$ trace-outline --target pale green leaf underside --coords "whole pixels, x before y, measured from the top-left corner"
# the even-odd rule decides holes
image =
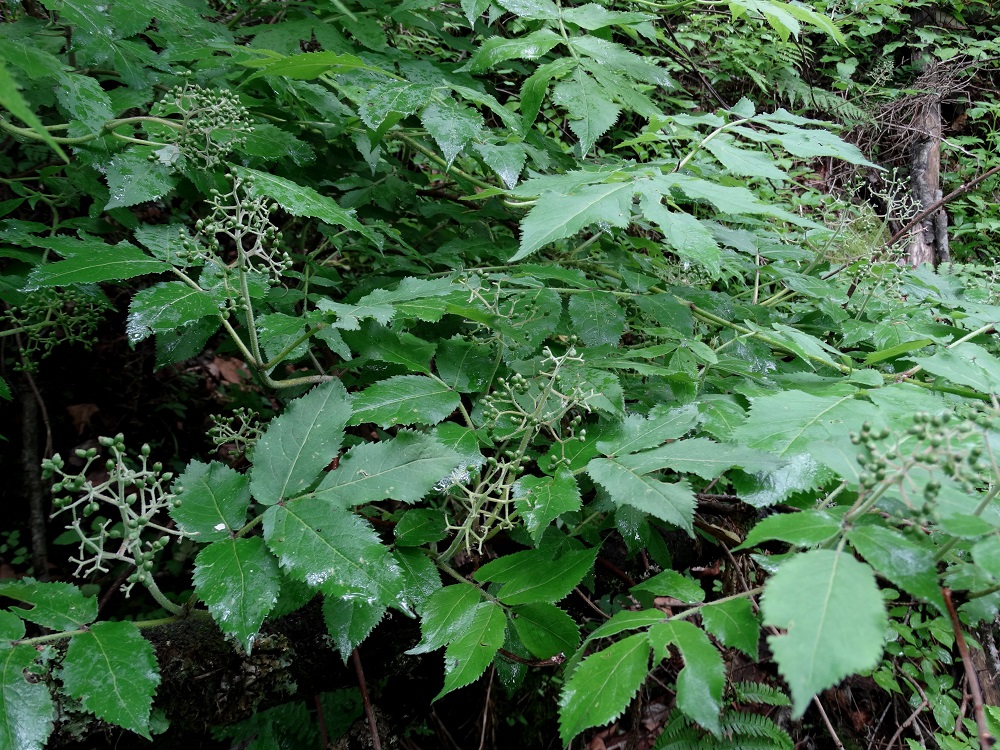
[[[769,637],[768,642],[781,673],[791,689],[795,718],[801,717],[814,695],[852,674],[873,668],[882,656],[887,618],[883,600],[871,569],[848,553],[822,549],[803,553],[784,563],[767,583],[762,604],[763,624],[785,629],[786,633]]]

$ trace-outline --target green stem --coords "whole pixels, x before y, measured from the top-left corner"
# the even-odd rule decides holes
[[[207,619],[211,616],[204,610],[193,610],[184,614],[139,621],[131,621],[134,626],[139,629],[144,629],[163,626],[182,621],[189,618],[202,619]],[[12,645],[25,645],[34,646],[61,641],[89,632],[89,628],[81,628],[73,630],[16,640],[12,641]]]
[[[707,143],[728,129],[751,122],[753,118],[743,118],[726,124],[716,129],[707,136],[683,159],[676,166],[673,171],[678,172],[682,170],[704,147]]]
[[[466,172],[453,165],[449,166],[447,162],[433,151],[402,131],[390,131],[385,137],[402,141],[415,150],[419,152],[436,163],[448,173],[455,175],[477,187],[486,190],[491,190],[497,187]]]

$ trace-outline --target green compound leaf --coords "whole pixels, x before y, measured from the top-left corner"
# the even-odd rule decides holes
[[[385,615],[386,609],[384,605],[359,599],[346,599],[334,597],[325,597],[322,606],[323,615],[328,631],[341,655],[345,664],[355,648],[369,635]]]
[[[65,631],[78,629],[93,621],[98,615],[98,602],[96,598],[84,596],[79,588],[71,584],[62,582],[38,582],[31,578],[26,578],[21,580],[9,580],[0,585],[0,595],[31,605],[29,608],[9,607],[10,610],[25,619],[52,630]]]
[[[250,652],[257,633],[264,619],[277,602],[281,579],[277,563],[267,549],[263,539],[254,538],[228,538],[213,542],[201,551],[195,559],[194,584],[196,593],[207,605],[221,631],[238,639],[246,652]]]
[[[113,246],[93,239],[75,248],[75,254],[67,259],[35,267],[29,275],[24,290],[33,291],[42,287],[59,286],[129,279],[146,274],[163,272],[173,268],[170,264],[151,258],[138,248],[125,241]]]
[[[44,682],[29,682],[24,675],[24,670],[32,664],[39,655],[33,647],[26,645],[11,646],[0,646],[0,750],[41,750],[52,732],[55,709],[49,690]]]
[[[564,744],[586,729],[606,724],[621,716],[639,689],[648,674],[650,650],[646,632],[627,637],[604,650],[588,656],[572,674],[565,684],[560,699],[560,734]]]
[[[105,210],[131,206],[161,198],[173,190],[177,182],[169,165],[148,158],[155,150],[151,147],[133,147],[112,157],[106,167],[106,176],[110,193],[110,199],[104,207]]]
[[[623,228],[627,226],[631,217],[631,208],[634,186],[630,181],[606,184],[586,185],[565,193],[550,191],[543,193],[536,204],[521,222],[521,240],[519,250],[510,258],[510,262],[518,261],[530,255],[551,242],[572,236],[587,226],[598,223]]]
[[[983,393],[1000,393],[1000,360],[980,346],[965,341],[952,349],[942,349],[932,356],[926,357],[912,357],[913,360],[929,373],[939,376],[958,384],[966,385]]]
[[[440,103],[432,103],[424,109],[420,116],[421,122],[435,141],[442,152],[449,168],[456,157],[469,142],[477,138],[482,134],[484,126],[483,118],[476,110],[459,104],[450,98]]]
[[[540,602],[555,602],[561,600],[574,588],[593,565],[597,549],[568,551],[556,560],[552,559],[553,549],[527,550],[504,556],[479,568],[474,577],[477,581],[503,584],[496,596],[504,603],[510,605]]]
[[[848,554],[831,550],[813,550],[794,557],[783,564],[766,584],[762,605],[763,624],[786,629],[786,634],[769,636],[768,642],[782,675],[790,687],[794,705],[793,718],[801,718],[813,696],[851,674],[873,668],[881,658],[887,622],[885,606],[871,569]]]
[[[598,346],[606,344],[617,345],[624,331],[626,318],[624,312],[612,294],[608,292],[588,291],[573,295],[568,304],[568,310],[574,330],[586,346]]]
[[[359,101],[358,113],[363,123],[374,131],[379,131],[388,120],[390,125],[403,117],[416,113],[420,108],[426,105],[434,91],[433,87],[427,84],[404,82],[392,82],[372,85],[362,92]]]
[[[502,607],[492,602],[484,602],[478,605],[472,618],[467,627],[445,649],[445,677],[443,689],[434,699],[439,699],[451,691],[469,684],[480,677],[492,661],[500,647],[504,644],[507,618]]]
[[[616,505],[629,505],[683,529],[693,534],[693,519],[696,500],[689,486],[685,482],[667,483],[650,476],[638,474],[615,459],[596,458],[587,463],[587,474],[607,491]]]
[[[683,259],[695,262],[705,267],[713,277],[717,277],[720,270],[721,251],[717,242],[706,225],[687,212],[668,210],[661,202],[661,194],[654,189],[644,190],[640,185],[641,196],[639,205],[644,217],[656,225],[673,251]]]
[[[264,514],[264,537],[283,568],[296,578],[332,597],[355,598],[391,606],[397,604],[402,590],[402,574],[369,524],[354,514],[313,498],[305,498],[270,507]]]
[[[677,678],[677,705],[682,712],[702,726],[717,735],[721,732],[720,716],[725,679],[725,668],[719,651],[710,641],[704,632],[689,622],[679,621],[668,621],[651,626],[648,633],[649,641],[654,651],[654,659],[662,660],[669,657],[669,645],[676,645],[685,663]]]
[[[237,176],[249,183],[249,194],[251,198],[269,197],[276,201],[280,206],[294,216],[312,217],[334,226],[342,226],[350,230],[359,232],[368,236],[369,232],[355,217],[353,211],[343,209],[332,199],[319,193],[310,187],[303,186],[289,180],[246,167],[232,167]]]
[[[133,298],[129,306],[129,316],[126,330],[130,343],[135,344],[155,333],[172,332],[187,324],[205,317],[218,314],[219,310],[218,305],[211,295],[199,289],[194,289],[179,281],[160,283],[152,287],[139,291]]]
[[[458,637],[467,630],[476,614],[482,595],[478,588],[468,583],[457,583],[440,589],[432,594],[423,605],[421,628],[422,637],[420,642],[406,653],[416,655],[437,650]]]
[[[154,650],[131,622],[101,622],[95,624],[86,632],[73,637],[67,650],[62,671],[62,679],[68,693],[81,701],[84,708],[103,720],[130,730],[150,740],[149,720],[153,696],[160,681]]]
[[[848,540],[858,553],[881,575],[910,594],[937,607],[942,614],[946,614],[945,603],[942,596],[936,563],[932,549],[920,544],[893,529],[874,525],[870,526],[857,526],[848,533]],[[981,543],[973,547],[973,558],[980,566],[989,571],[984,565],[984,561],[977,551]],[[997,537],[992,536],[983,541],[1000,550]],[[1000,560],[1000,555],[986,559]]]
[[[453,450],[443,445],[432,436],[401,429],[392,440],[358,445],[347,452],[341,459],[337,468],[326,475],[312,495],[345,508],[387,499],[411,503],[419,502],[437,483],[447,479],[462,463],[462,458]]]
[[[226,538],[243,526],[251,499],[249,478],[229,467],[214,461],[208,465],[193,459],[174,484],[175,500],[181,504],[168,510],[180,529],[202,541],[210,541]]]
[[[279,76],[299,80],[311,80],[326,74],[340,74],[361,70],[383,73],[381,69],[366,64],[361,58],[348,54],[341,54],[329,51],[317,51],[279,57],[277,59],[267,58],[243,61],[239,64],[258,69],[248,80],[261,76]]]
[[[747,599],[733,599],[733,600],[709,604],[702,607],[701,613],[705,630],[715,636],[727,647],[738,649],[757,661],[760,631],[758,621],[751,604]]]
[[[332,380],[318,386],[304,396],[292,402],[284,413],[272,421],[256,446],[254,465],[251,474],[251,489],[255,499],[265,505],[270,505],[299,494],[315,482],[321,472],[338,453],[343,437],[343,430],[351,414],[351,399],[340,380]]]
[[[575,621],[563,610],[550,603],[539,602],[518,606],[513,609],[511,622],[524,645],[537,659],[546,659],[561,654],[569,654],[575,651],[579,644],[579,629]]]
[[[564,513],[578,510],[581,506],[581,494],[577,483],[571,471],[560,468],[553,477],[525,476],[515,484],[512,494],[516,507],[533,541],[537,544],[550,523]]]
[[[351,426],[371,421],[385,428],[399,424],[436,424],[449,416],[460,404],[460,396],[454,390],[432,378],[418,375],[398,375],[376,383],[354,397],[354,412],[350,422]]]

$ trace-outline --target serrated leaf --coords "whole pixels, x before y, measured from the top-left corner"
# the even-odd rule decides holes
[[[608,456],[627,454],[651,448],[682,437],[699,423],[699,410],[693,403],[684,406],[662,409],[655,409],[645,418],[638,415],[631,415],[615,428],[608,438],[598,441],[597,446],[600,451]]]
[[[718,736],[722,729],[720,718],[723,690],[725,686],[725,668],[719,651],[709,640],[704,632],[691,623],[683,621],[668,621],[651,626],[648,635],[650,643],[654,651],[654,659],[665,659],[669,657],[668,646],[672,644],[678,648],[685,663],[677,678],[677,706],[683,713]]]
[[[434,90],[432,86],[424,83],[392,82],[374,85],[362,92],[358,110],[361,120],[374,131],[378,131],[394,114],[399,118],[414,114],[428,103]],[[389,122],[395,122],[394,118]]]
[[[537,203],[521,222],[521,240],[518,252],[510,258],[510,262],[518,261],[530,255],[551,242],[573,236],[585,227],[595,224],[625,228],[631,219],[631,208],[634,186],[629,182],[612,183],[583,186],[569,193],[546,192],[540,196]]]
[[[240,64],[258,69],[248,80],[261,76],[279,76],[299,80],[311,80],[326,74],[342,74],[359,70],[363,70],[378,73],[385,73],[381,69],[370,65],[357,56],[326,51],[315,51],[276,58],[264,58],[256,60],[243,60]]]
[[[393,555],[398,561],[404,577],[403,610],[410,611],[423,612],[425,604],[430,596],[442,588],[441,578],[437,567],[431,558],[423,550],[417,549],[403,548],[394,550]]]
[[[25,678],[24,670],[30,666],[40,654],[32,647],[27,645],[0,646],[0,747],[4,750],[42,750],[52,731],[55,709],[49,690],[44,681],[30,681]]]
[[[167,271],[172,267],[168,264],[152,258],[136,247],[124,241],[112,246],[91,238],[79,244],[74,255],[66,259],[35,267],[29,275],[25,287],[25,291],[33,291],[42,287],[61,286],[128,279],[147,274]]]
[[[245,181],[249,196],[253,198],[269,197],[292,215],[316,218],[330,225],[343,227],[370,237],[370,232],[354,217],[354,211],[341,208],[333,199],[319,193],[312,188],[304,186],[286,179],[248,168],[233,166],[233,170],[239,178]]]
[[[408,547],[416,547],[442,540],[447,534],[446,528],[447,522],[442,511],[434,509],[412,509],[404,512],[394,530],[397,546]]]
[[[598,346],[608,344],[616,346],[624,332],[626,316],[612,293],[588,290],[579,294],[573,294],[568,303],[568,310],[574,331],[587,346]]]
[[[554,86],[553,102],[567,111],[570,128],[579,140],[579,147],[582,154],[589,153],[596,141],[616,123],[621,112],[621,107],[611,99],[611,93],[582,70],[578,69],[571,80],[561,81]]]
[[[512,496],[519,514],[533,540],[537,544],[551,522],[563,513],[575,511],[581,507],[581,494],[577,483],[571,471],[560,468],[553,477],[543,477],[525,476],[516,483],[512,492]]]
[[[473,26],[476,20],[489,8],[490,0],[461,0],[461,7],[470,25]]]
[[[579,629],[575,621],[563,610],[550,603],[538,602],[518,606],[513,609],[511,621],[522,642],[537,659],[546,659],[561,654],[573,653],[579,645]]]
[[[854,673],[873,668],[881,659],[887,621],[884,603],[871,569],[845,552],[821,549],[799,554],[784,563],[766,584],[762,605],[763,624],[786,629],[785,634],[769,636],[768,642],[781,673],[791,689],[794,719],[801,717],[814,695]]]
[[[415,655],[437,650],[456,638],[467,629],[475,615],[482,596],[479,588],[467,583],[458,583],[441,588],[429,597],[425,603],[421,615],[421,642],[405,653]]]
[[[671,80],[666,70],[652,62],[650,58],[641,57],[621,44],[604,39],[597,35],[572,36],[569,44],[576,52],[590,58],[594,62],[590,64],[595,70],[606,67],[616,72],[623,73],[637,81],[665,87],[671,86]]]
[[[645,474],[655,470],[668,469],[677,472],[696,474],[703,479],[714,479],[732,467],[739,467],[749,472],[777,470],[784,462],[767,453],[742,447],[717,443],[707,438],[690,438],[675,441],[651,450],[618,457],[616,461],[638,474]]]
[[[758,651],[760,632],[757,617],[749,600],[741,598],[715,603],[709,603],[701,608],[703,627],[725,646],[738,649],[755,661],[758,659]]]
[[[907,592],[923,601],[933,604],[944,615],[946,611],[933,550],[916,542],[895,530],[880,526],[870,525],[866,526],[856,526],[849,531],[848,540],[858,553],[881,575]],[[1000,561],[1000,555],[994,558],[990,556],[983,557],[980,545],[986,543],[996,547],[997,537],[993,536],[974,546],[972,552],[974,561],[985,569],[984,562],[991,559]]]
[[[81,123],[86,130],[92,132],[99,131],[105,123],[115,117],[110,98],[95,78],[84,75],[62,72],[59,76],[59,84],[55,92],[60,108],[70,119]]]
[[[449,416],[458,406],[461,400],[457,392],[433,378],[416,375],[400,375],[375,383],[354,397],[354,412],[349,423],[355,425],[367,422],[373,422],[385,428],[399,424],[436,424]]]
[[[556,20],[559,16],[559,8],[550,0],[494,0],[497,4],[519,17],[531,20]]]
[[[129,306],[129,315],[126,330],[130,343],[135,344],[145,339],[152,334],[175,330],[184,325],[204,317],[218,314],[219,308],[212,295],[199,289],[194,289],[181,281],[163,282],[142,290],[135,294]]]
[[[773,157],[757,150],[749,150],[738,145],[738,141],[730,135],[725,133],[721,133],[706,141],[703,146],[718,159],[730,174],[742,177],[754,177],[782,182],[788,179],[787,173],[776,166]]]
[[[701,585],[696,581],[683,575],[677,571],[667,569],[634,586],[629,590],[637,592],[643,591],[652,593],[657,596],[665,596],[677,599],[685,603],[695,603],[703,601],[705,597],[705,592]]]
[[[474,109],[461,105],[450,99],[439,102],[433,102],[420,113],[421,122],[441,150],[448,169],[456,157],[469,142],[479,137],[483,131],[484,123],[481,115]]]
[[[496,350],[491,346],[458,338],[440,341],[435,354],[434,363],[438,376],[453,389],[462,393],[477,393],[485,389],[496,368],[494,360]]]
[[[0,610],[0,642],[17,640],[24,637],[26,630],[23,620],[15,614],[6,610]]]
[[[945,378],[951,382],[971,387],[982,393],[992,394],[1000,392],[1000,360],[978,345],[968,342],[964,342],[953,348],[943,348],[933,355],[926,357],[912,357],[911,359],[929,373]]]
[[[150,740],[149,720],[153,697],[160,680],[155,654],[150,643],[144,639],[133,623],[123,622],[97,622],[88,631],[73,636],[67,649],[61,674],[66,691],[73,697],[79,699],[85,709],[104,721],[130,730]]]
[[[393,290],[377,289],[364,296],[354,304],[335,303],[325,299],[318,303],[319,309],[335,313],[338,319],[338,326],[347,330],[358,330],[360,320],[371,318],[384,325],[392,321],[398,312],[402,312],[404,317],[412,317],[433,322],[439,320],[443,315],[447,306],[446,298],[456,292],[456,286],[452,279],[448,278],[426,280],[407,276]]]
[[[526,133],[534,122],[540,109],[549,85],[553,79],[559,79],[576,69],[576,63],[570,58],[564,57],[538,67],[532,75],[524,81],[520,90],[522,122],[521,126],[522,132]]]
[[[264,538],[282,566],[295,577],[318,589],[328,596],[382,603],[391,606],[397,604],[402,590],[402,575],[369,523],[354,514],[313,498],[304,498],[268,508],[264,516]]]
[[[595,3],[587,3],[580,6],[562,9],[562,15],[563,19],[591,31],[606,27],[611,25],[626,26],[652,20],[656,17],[645,13],[615,11],[609,10]]]
[[[463,461],[458,454],[440,443],[431,436],[401,429],[393,439],[381,442],[360,444],[348,451],[340,460],[338,468],[327,473],[312,495],[342,507],[348,507],[388,499],[411,503],[418,502],[439,482],[445,479]]]
[[[607,491],[616,505],[627,504],[681,528],[693,534],[693,517],[696,500],[689,486],[685,482],[667,483],[650,476],[637,474],[614,459],[596,458],[587,463],[587,474]]]
[[[468,64],[470,72],[477,74],[482,73],[509,59],[522,59],[533,60],[542,57],[563,41],[562,37],[546,27],[521,37],[509,38],[498,36],[487,39],[473,55]]]
[[[476,610],[466,629],[447,645],[445,652],[445,676],[444,685],[436,700],[456,689],[472,683],[484,673],[505,640],[506,615],[502,607],[493,602],[484,602],[476,606]]]
[[[213,542],[203,549],[195,559],[194,584],[196,593],[207,605],[221,631],[237,639],[248,654],[263,621],[276,604],[281,580],[277,563],[260,537],[246,538],[228,538]]]
[[[495,597],[507,605],[541,602],[555,603],[568,595],[590,569],[596,558],[597,549],[568,551],[556,559],[551,559],[554,551],[550,548],[527,550],[507,555],[484,565],[477,570],[474,576],[477,581],[502,584]]]
[[[823,543],[842,532],[841,518],[824,510],[810,509],[804,511],[772,515],[763,519],[752,528],[744,541],[737,549],[747,549],[766,541],[776,540],[804,547],[815,546]]]
[[[648,675],[650,650],[646,633],[626,637],[608,648],[588,656],[572,674],[564,686],[560,698],[560,734],[564,744],[587,728],[604,725],[622,715]]]
[[[284,413],[271,422],[255,448],[255,458],[251,476],[251,488],[254,498],[262,504],[270,505],[300,493],[316,481],[322,469],[327,466],[338,453],[343,437],[343,430],[351,414],[351,400],[340,380],[332,380],[318,386],[304,396],[292,402]]]
[[[110,197],[103,210],[132,206],[149,201],[160,199],[172,191],[176,184],[171,167],[156,159],[149,159],[154,150],[150,147],[133,147],[123,152],[114,155],[105,167]]]
[[[661,202],[661,196],[656,192],[643,191],[639,206],[645,218],[655,224],[663,234],[664,238],[674,252],[683,259],[695,262],[706,268],[714,278],[720,273],[721,253],[720,247],[707,226],[693,216],[685,212],[668,210]]]
[[[64,631],[75,630],[88,624],[96,618],[98,609],[97,598],[84,596],[80,589],[71,584],[62,582],[39,582],[31,578],[25,578],[20,580],[9,579],[0,584],[0,595],[31,605],[30,607],[8,607],[11,611],[16,613],[24,619],[53,630]]]
[[[386,609],[384,605],[363,600],[325,597],[322,606],[323,617],[328,631],[345,664],[355,648],[364,641],[385,615]]]
[[[510,189],[516,186],[526,163],[527,153],[524,147],[517,143],[497,144],[488,144],[478,143],[473,146],[484,161],[501,179],[505,187]]]

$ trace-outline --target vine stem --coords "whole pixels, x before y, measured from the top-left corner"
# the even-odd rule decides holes
[[[201,619],[211,619],[208,610],[193,610],[166,617],[139,621],[130,621],[139,630],[171,624],[190,618]],[[64,640],[89,632],[89,628],[82,627],[77,629],[16,640],[11,641],[12,645],[22,645],[35,646],[50,643],[54,643]]]

